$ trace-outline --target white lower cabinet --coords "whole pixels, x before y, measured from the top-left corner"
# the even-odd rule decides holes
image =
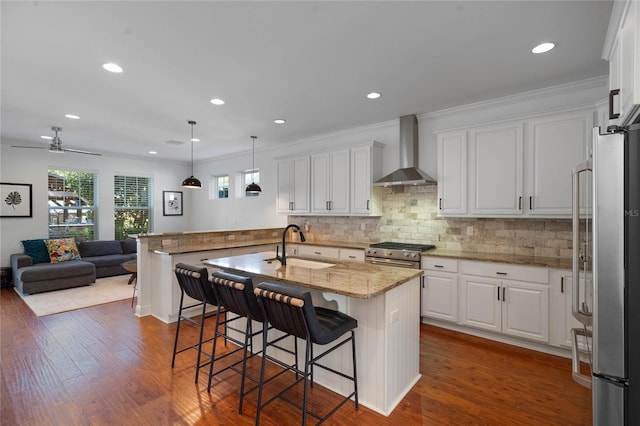
[[[524,266],[508,265],[486,262],[469,262],[461,261],[460,266],[461,273],[459,286],[460,296],[460,311],[459,316],[460,324],[492,331],[545,343],[549,343],[549,290],[547,269]],[[529,281],[519,281],[525,278]]]
[[[421,316],[452,322],[457,322],[458,318],[458,289],[457,260],[432,258],[422,258],[422,267],[425,271],[422,282],[421,297]]]
[[[577,328],[583,329],[583,325],[572,316],[572,294],[573,284],[572,271],[568,270],[555,270],[551,272],[551,338],[551,344],[569,348],[572,346],[571,335],[571,328]],[[591,287],[591,281],[580,278],[580,292],[588,291]],[[580,347],[584,346],[581,341]]]

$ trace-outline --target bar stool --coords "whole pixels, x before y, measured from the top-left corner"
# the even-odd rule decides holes
[[[178,263],[175,268],[175,274],[181,290],[180,303],[176,329],[171,367],[174,368],[177,354],[192,349],[197,350],[197,357],[195,377],[196,384],[199,376],[199,370],[210,363],[212,361],[201,364],[201,354],[207,355],[211,361],[213,355],[202,350],[202,345],[214,339],[212,338],[203,340],[204,327],[206,319],[211,318],[215,315],[217,319],[220,313],[227,315],[220,307],[214,291],[208,281],[208,272],[206,268],[189,265],[182,263]],[[199,338],[196,344],[189,345],[178,350],[178,342],[182,321],[185,321],[199,327]],[[198,321],[184,314],[185,311],[197,307],[201,307],[201,313]],[[185,306],[184,304],[185,294],[198,302]],[[206,314],[206,310],[208,306],[216,306],[216,313]]]
[[[208,384],[208,391],[210,392],[213,374],[219,374],[224,371],[230,369],[242,375],[239,408],[239,413],[242,413],[244,397],[258,388],[259,379],[247,376],[247,360],[262,353],[262,347],[258,351],[254,351],[253,338],[263,333],[262,327],[254,333],[252,322],[257,321],[261,323],[265,322],[264,314],[254,293],[253,283],[251,278],[220,271],[212,273],[209,279],[220,304],[226,313],[232,313],[237,316],[232,318],[227,317],[225,321],[228,329],[243,335],[243,340],[239,340],[225,333],[227,339],[239,347],[220,356],[215,356],[211,359]],[[241,350],[243,351],[242,359],[214,372],[214,363]],[[220,321],[217,317],[214,338],[213,354],[216,354],[217,337],[223,337],[219,330]],[[245,317],[246,321],[244,329],[240,329],[228,324]],[[294,366],[297,367],[297,340],[293,352],[279,345],[278,348],[293,355],[295,360]],[[248,378],[256,383],[254,387],[245,391],[245,378]],[[284,373],[289,370],[283,370],[270,378],[267,382]],[[235,367],[242,362],[242,370],[238,371]],[[279,340],[285,339],[289,335],[284,335]]]
[[[313,307],[310,293],[298,287],[280,283],[263,282],[257,286],[254,292],[260,301],[266,318],[274,328],[293,335],[306,341],[305,361],[304,372],[290,367],[296,374],[296,381],[271,398],[263,404],[262,399],[265,360],[268,358],[267,349],[271,344],[267,337],[268,330],[264,326],[262,365],[256,419],[256,425],[259,424],[261,409],[277,398],[282,399],[302,410],[302,425],[306,425],[307,413],[319,420],[318,424],[323,422],[328,418],[352,397],[354,397],[356,411],[359,407],[358,402],[355,344],[354,331],[357,326],[357,320],[341,312],[321,307]],[[313,386],[313,371],[314,365],[321,368],[353,381],[355,390],[339,402],[328,414],[321,416],[308,410],[307,406],[309,378]],[[353,375],[350,376],[318,362],[326,355],[334,351],[350,341],[352,348]],[[282,396],[289,390],[304,379],[303,401],[301,406],[297,403]],[[313,356],[313,343],[320,345],[332,345],[318,356]],[[349,333],[349,337],[334,344],[345,333]]]

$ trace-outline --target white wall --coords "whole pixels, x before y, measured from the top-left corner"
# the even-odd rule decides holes
[[[48,234],[47,189],[47,173],[49,169],[76,170],[98,173],[97,204],[98,213],[96,218],[97,234],[100,239],[114,239],[113,206],[113,180],[115,175],[126,175],[149,176],[153,178],[153,231],[159,232],[184,231],[189,220],[189,204],[191,200],[191,192],[180,187],[180,183],[190,172],[189,164],[138,157],[92,156],[71,153],[53,154],[45,150],[32,150],[11,148],[12,141],[2,141],[0,148],[0,181],[12,183],[32,183],[33,218],[0,218],[0,265],[9,266],[9,257],[11,253],[23,252],[19,241],[26,239],[46,238]],[[162,194],[163,190],[183,190],[185,216],[162,216]]]

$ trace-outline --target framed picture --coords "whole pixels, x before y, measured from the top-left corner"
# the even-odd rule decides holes
[[[183,216],[183,193],[180,191],[163,191],[163,216]]]
[[[21,218],[32,217],[32,185],[30,184],[4,183],[0,182],[0,217],[5,218],[17,217]]]

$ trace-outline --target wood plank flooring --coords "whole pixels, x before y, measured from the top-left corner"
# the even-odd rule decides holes
[[[0,384],[1,402],[0,425],[248,425],[254,424],[256,393],[247,396],[242,416],[238,412],[239,375],[227,371],[214,379],[214,386],[210,395],[206,390],[206,373],[201,375],[198,385],[194,383],[194,356],[185,353],[178,356],[176,368],[170,369],[175,324],[167,325],[152,317],[136,318],[128,300],[37,318],[11,288],[0,292]],[[325,424],[347,425],[591,425],[591,392],[571,381],[569,360],[429,326],[421,325],[421,379],[388,418],[361,406],[358,412],[349,402],[332,416]],[[261,425],[300,424],[301,412],[283,402],[275,401],[263,410]],[[316,385],[311,394],[310,406],[321,412],[328,410],[336,395]],[[282,384],[291,377],[283,377]]]

